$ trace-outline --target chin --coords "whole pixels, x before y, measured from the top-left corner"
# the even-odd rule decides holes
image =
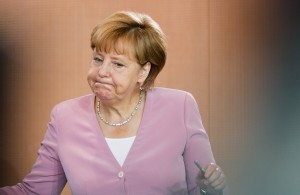
[[[103,101],[112,99],[113,97],[112,93],[108,92],[102,92],[96,91],[98,92],[94,92],[94,93],[96,96],[97,97],[101,100]]]

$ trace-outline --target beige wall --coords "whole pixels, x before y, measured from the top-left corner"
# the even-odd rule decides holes
[[[166,66],[157,80],[156,86],[171,87],[189,91],[194,95],[198,103],[206,129],[209,134],[216,159],[228,175],[229,182],[234,191],[239,174],[239,163],[235,164],[249,137],[247,131],[248,125],[243,121],[252,117],[251,100],[255,99],[255,95],[252,90],[251,80],[257,69],[256,57],[252,58],[256,45],[255,39],[257,35],[253,28],[256,24],[255,17],[249,17],[258,13],[254,1],[247,3],[233,0],[227,1],[205,0],[174,0],[170,1],[148,0],[105,0],[93,1],[73,0],[63,1],[59,0],[39,1],[34,0],[20,1],[13,0],[1,3],[1,29],[5,34],[5,40],[12,49],[10,53],[13,60],[9,62],[6,70],[10,76],[6,81],[8,86],[3,92],[9,100],[5,130],[2,131],[1,148],[2,155],[0,161],[3,167],[0,175],[2,184],[8,185],[20,181],[29,171],[36,158],[36,153],[43,137],[51,108],[60,101],[82,95],[90,92],[86,80],[86,75],[91,56],[91,51],[89,47],[89,36],[94,25],[105,17],[118,10],[129,10],[148,13],[159,23],[167,36],[168,46],[168,56]],[[62,194],[70,194],[69,188]]]

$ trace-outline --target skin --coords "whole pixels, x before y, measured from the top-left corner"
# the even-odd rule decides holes
[[[143,68],[130,56],[123,54],[117,54],[114,52],[107,53],[101,52],[96,52],[94,49],[93,57],[88,74],[88,82],[92,90],[99,99],[104,103],[108,105],[111,104],[124,104],[128,102],[135,97],[139,95],[139,89],[140,85],[144,82],[150,70],[150,64],[146,64]]]
[[[124,54],[119,54],[112,50],[107,53],[94,50],[93,53],[93,58],[91,62],[87,77],[88,82],[92,91],[96,95],[96,100],[101,102],[100,106],[101,112],[105,119],[112,122],[120,122],[125,120],[134,109],[139,99],[140,91],[140,87],[148,76],[151,66],[150,62],[142,67],[132,55]],[[139,111],[129,123],[125,125],[116,127],[109,126],[105,124],[100,120],[98,121],[103,133],[106,137],[117,138],[127,137],[136,135],[142,115],[142,111],[145,101],[144,98],[141,107],[140,105]]]
[[[197,182],[201,189],[203,189],[209,194],[214,194],[218,195],[221,194],[221,190],[225,188],[226,184],[226,179],[224,174],[220,167],[214,163],[210,163],[206,168],[205,170],[205,174],[204,174],[200,171],[197,176]]]

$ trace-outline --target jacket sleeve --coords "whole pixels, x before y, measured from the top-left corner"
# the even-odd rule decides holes
[[[208,136],[203,126],[197,104],[195,100],[192,95],[188,93],[186,96],[185,101],[184,115],[185,125],[187,133],[187,141],[185,149],[184,154],[183,153],[186,169],[186,177],[189,195],[195,194],[199,194],[196,183],[196,177],[199,171],[197,167],[195,166],[194,161],[197,160],[201,165],[201,166],[205,167],[211,162],[215,162],[212,151]]]
[[[199,171],[197,167],[195,166],[194,161],[196,160],[200,163],[202,167],[206,167],[210,163],[215,161],[210,143],[209,138],[203,126],[199,110],[198,111],[198,106],[195,100],[192,95],[188,93],[186,96],[185,101],[184,117],[187,134],[187,141],[185,149],[183,156],[185,162],[188,191],[189,195],[197,195],[201,194],[199,188],[197,188],[196,177]],[[223,191],[223,195],[229,195],[229,189],[227,185]]]
[[[57,108],[55,107],[51,113],[51,120],[49,124],[44,138],[41,144],[41,146],[38,152],[38,157],[35,163],[32,168],[31,172],[26,176],[22,182],[14,186],[9,186],[0,188],[0,195],[12,194],[17,195],[27,194],[52,195],[60,194],[62,190],[66,183],[66,178],[61,164],[59,159],[58,152],[58,138],[59,140],[57,125],[56,116]]]

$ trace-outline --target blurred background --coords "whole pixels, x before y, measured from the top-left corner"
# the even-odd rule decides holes
[[[168,47],[168,56],[166,66],[156,81],[156,86],[176,88],[191,92],[197,100],[204,124],[209,135],[216,161],[227,174],[231,195],[277,195],[287,194],[291,195],[300,193],[300,69],[300,3],[296,0],[184,0],[161,1],[157,0],[87,0],[11,0],[0,2],[0,104],[1,108],[0,151],[0,186],[11,185],[21,181],[30,170],[36,159],[36,154],[45,133],[51,108],[61,101],[90,93],[86,80],[86,76],[92,53],[89,44],[92,28],[103,19],[116,11],[128,10],[146,13],[159,23],[167,37]],[[67,195],[72,194],[67,185],[62,194]]]

